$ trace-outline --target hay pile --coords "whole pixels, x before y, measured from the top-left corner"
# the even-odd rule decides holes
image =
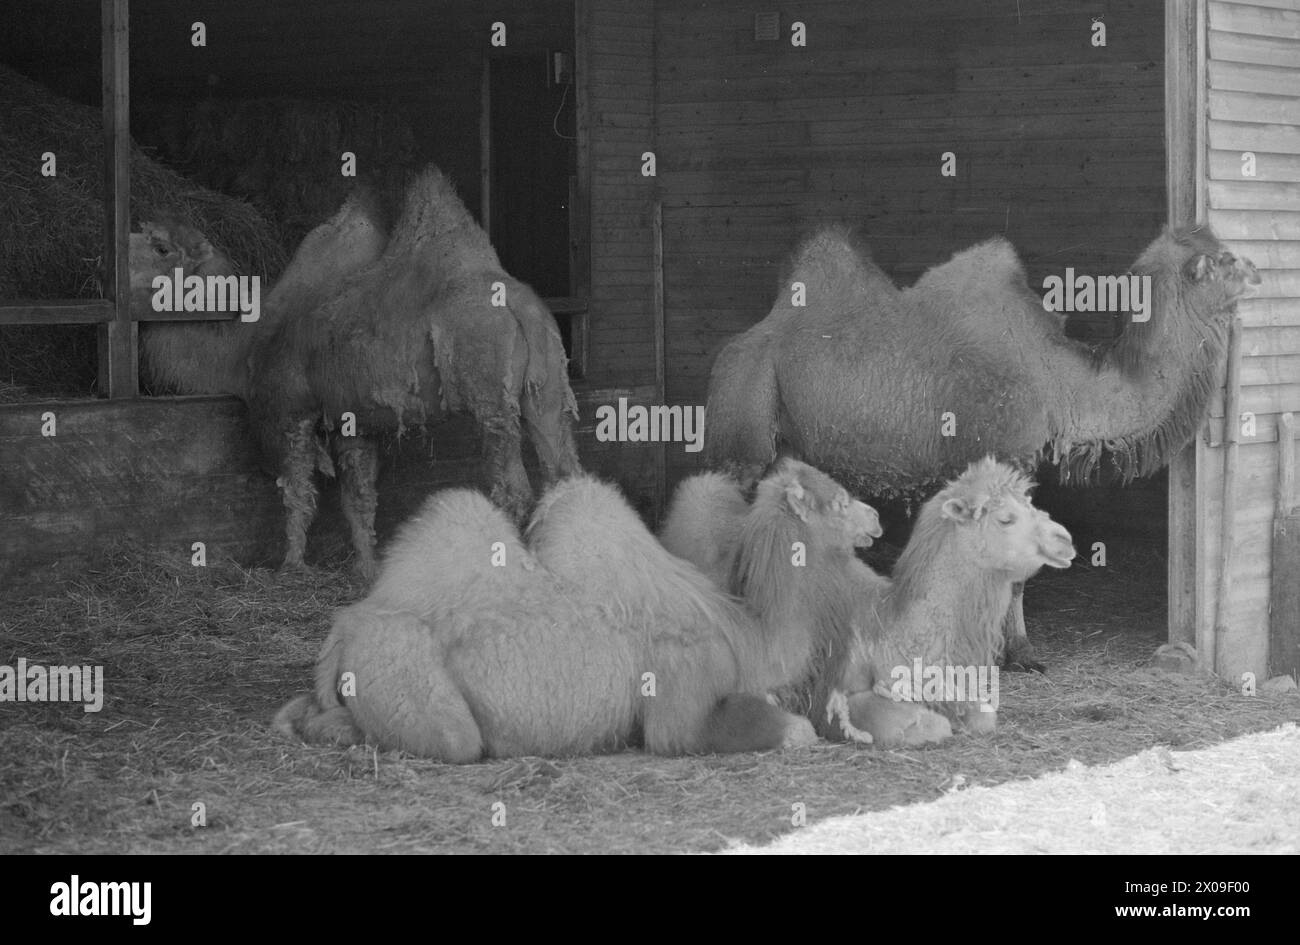
[[[279,223],[291,245],[296,245],[308,231],[335,212],[357,181],[341,176],[341,154],[347,150],[356,154],[358,178],[372,185],[393,207],[399,204],[409,177],[421,168],[411,124],[399,108],[371,103],[281,99],[235,100],[209,99],[197,105],[179,102],[138,109],[134,122],[139,138],[157,148],[162,157],[208,187],[248,200]]]
[[[98,297],[103,237],[103,137],[100,111],[68,101],[6,67],[0,66],[0,247],[0,298],[91,298]],[[200,187],[151,159],[142,149],[133,146],[131,160],[131,214],[133,226],[159,210],[170,208],[222,246],[240,272],[274,279],[287,261],[285,248],[277,228],[246,202]],[[45,393],[87,393],[93,381],[95,358],[94,329],[86,326],[34,327],[0,328],[0,379]],[[41,177],[41,155],[48,150],[57,156],[57,177]]]

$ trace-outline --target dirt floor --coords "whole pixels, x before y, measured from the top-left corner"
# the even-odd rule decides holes
[[[1151,748],[1196,749],[1300,719],[1300,697],[1293,693],[1246,696],[1218,681],[1167,674],[1146,667],[1164,632],[1163,562],[1155,549],[1133,546],[1112,553],[1110,568],[1079,567],[1034,578],[1027,593],[1030,632],[1049,668],[1047,676],[1002,674],[998,732],[987,739],[960,737],[939,748],[898,751],[825,744],[786,753],[666,759],[636,753],[563,760],[525,759],[458,767],[364,749],[338,750],[303,746],[272,733],[267,721],[287,696],[307,688],[312,663],[334,607],[359,597],[360,588],[342,568],[289,579],[227,565],[193,568],[188,561],[122,552],[94,573],[35,597],[0,599],[0,664],[103,665],[106,698],[98,714],[69,703],[0,703],[0,850],[8,852],[706,852],[771,840],[826,818],[936,800],[955,787],[989,786],[1064,770],[1072,760],[1092,765],[1116,761]]]

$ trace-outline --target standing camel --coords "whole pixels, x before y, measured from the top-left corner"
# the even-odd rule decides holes
[[[373,194],[365,187],[355,190],[332,218],[309,232],[265,300],[259,321],[147,322],[140,327],[144,372],[149,384],[187,394],[231,394],[247,401],[251,398],[255,353],[283,324],[305,317],[340,288],[348,277],[379,259],[388,241]],[[162,215],[129,236],[132,308],[148,308],[153,293],[152,282],[157,275],[171,276],[178,268],[184,276],[234,276],[234,265],[203,234],[174,215]],[[337,463],[331,461],[313,425],[306,443],[313,465],[331,474],[338,469],[342,510],[351,527],[360,566],[366,570],[374,535],[361,524],[374,503],[374,445],[355,438],[331,438]]]
[[[409,186],[404,207],[383,256],[348,279],[339,291],[300,317],[284,321],[255,356],[249,412],[265,454],[278,471],[287,513],[287,567],[300,566],[316,501],[314,439],[318,423],[346,432],[353,423],[360,435],[431,425],[451,412],[470,412],[480,428],[491,498],[518,520],[527,514],[533,495],[521,454],[521,416],[548,482],[580,470],[572,427],[577,405],[567,379],[567,361],[553,316],[535,292],[505,273],[488,239],[438,168],[430,166]],[[375,457],[373,449],[357,449],[348,460],[371,485],[367,500],[349,514],[361,570],[368,576],[374,573]]]
[[[1045,311],[1010,243],[999,237],[959,253],[901,291],[842,230],[826,228],[796,250],[787,281],[804,284],[807,306],[794,306],[789,293],[779,299],[765,319],[726,345],[713,366],[709,384],[705,462],[752,477],[782,451],[819,465],[862,496],[922,500],[971,461],[990,453],[1028,467],[1046,458],[1058,463],[1063,481],[1088,479],[1105,450],[1127,479],[1160,469],[1189,441],[1206,417],[1236,300],[1260,280],[1253,264],[1228,252],[1208,228],[1166,228],[1133,263],[1132,274],[1150,277],[1153,295],[1149,321],[1131,323],[1115,341],[1097,353],[1064,335],[1061,318]],[[1022,586],[1017,585],[1007,617],[1006,664],[1039,669],[1023,627]]]

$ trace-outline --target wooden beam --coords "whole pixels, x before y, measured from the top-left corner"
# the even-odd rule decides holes
[[[104,254],[104,297],[114,307],[113,317],[101,325],[99,331],[99,389],[112,399],[135,397],[138,393],[137,329],[130,312],[128,241],[130,206],[129,58],[129,0],[101,0],[102,24],[102,56],[105,177]]]
[[[491,225],[491,192],[492,170],[491,134],[491,60],[485,53],[482,62],[480,101],[480,225],[490,240],[492,232]]]
[[[663,236],[663,209],[661,201],[655,200],[653,210],[653,307],[655,382],[656,397],[659,404],[666,404],[666,339]],[[660,518],[665,512],[667,501],[667,491],[665,443],[659,442],[655,451],[655,515]]]
[[[574,66],[576,171],[571,212],[570,235],[572,246],[571,293],[591,299],[591,246],[592,220],[591,189],[592,158],[590,82],[592,0],[575,0],[574,25]],[[574,338],[572,358],[578,362],[578,376],[586,377],[588,369],[589,339],[591,327],[590,316],[583,314],[580,335]]]
[[[1200,156],[1204,135],[1199,104],[1203,96],[1204,72],[1204,0],[1165,0],[1165,111],[1167,218],[1171,225],[1195,223],[1198,213],[1200,182]],[[1203,608],[1204,589],[1201,577],[1204,567],[1200,549],[1206,499],[1199,485],[1205,450],[1200,435],[1170,462],[1168,496],[1168,641],[1196,644],[1208,617]]]
[[[115,318],[116,308],[110,301],[69,299],[65,300],[19,300],[0,304],[0,325],[45,324],[97,324],[110,322]]]

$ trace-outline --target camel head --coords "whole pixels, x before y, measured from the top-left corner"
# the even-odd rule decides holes
[[[1208,226],[1167,227],[1134,264],[1133,273],[1141,275],[1151,275],[1157,286],[1156,293],[1176,287],[1173,299],[1166,295],[1166,305],[1175,300],[1179,307],[1188,307],[1205,321],[1223,317],[1242,296],[1249,294],[1262,282],[1257,269],[1250,260],[1228,251]],[[1159,303],[1153,317],[1159,319],[1161,315]]]
[[[917,527],[917,534],[923,534],[927,517],[931,526],[938,524],[942,541],[956,543],[964,550],[963,559],[985,571],[1009,573],[1013,581],[1025,580],[1043,567],[1068,568],[1076,553],[1069,532],[1031,502],[1032,481],[1008,465],[987,457],[974,463],[926,504]]]
[[[129,235],[130,286],[133,290],[150,288],[154,278],[159,275],[169,275],[178,267],[187,275],[234,275],[235,270],[230,260],[222,253],[214,248],[210,241],[197,229],[175,216],[165,215],[151,221],[141,222],[141,232]]]
[[[754,505],[783,505],[787,512],[814,530],[827,547],[867,548],[883,533],[878,514],[872,507],[852,498],[844,487],[823,472],[807,464],[789,457],[777,461],[770,472],[758,485]]]

